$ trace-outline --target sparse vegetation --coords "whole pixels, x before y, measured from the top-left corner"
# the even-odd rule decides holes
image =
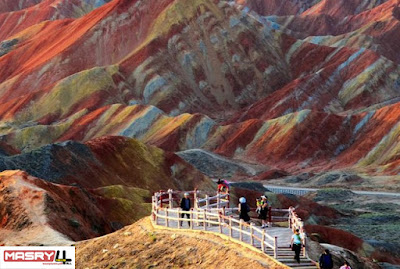
[[[341,201],[349,199],[357,195],[351,191],[347,189],[332,188],[328,188],[326,189],[322,189],[317,191],[317,194],[313,201],[319,201],[336,200]]]
[[[148,235],[151,241],[151,242],[155,242],[157,239],[157,238],[154,232],[149,232]]]
[[[76,267],[84,269],[119,268],[117,269],[128,268],[194,268],[198,269],[221,268],[245,268],[260,269],[264,268],[277,269],[282,267],[266,256],[253,252],[242,246],[213,235],[202,233],[190,233],[177,231],[157,230],[156,232],[150,222],[150,218],[147,217],[134,224],[114,233],[101,238],[86,241],[77,244],[76,253],[77,260]]]
[[[69,224],[74,228],[79,228],[81,225],[79,221],[75,219],[69,219]]]

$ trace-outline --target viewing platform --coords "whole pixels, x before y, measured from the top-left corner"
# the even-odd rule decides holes
[[[317,268],[316,264],[308,258],[305,245],[302,248],[300,264],[294,258],[294,252],[289,248],[294,229],[299,229],[304,239],[306,245],[307,240],[303,226],[303,222],[298,216],[292,207],[287,209],[269,208],[268,228],[262,228],[256,225],[250,220],[250,224],[239,220],[238,211],[238,207],[230,207],[230,198],[229,193],[218,193],[213,196],[208,195],[197,190],[193,191],[177,191],[169,190],[155,193],[152,198],[152,220],[155,226],[163,226],[172,229],[184,229],[188,231],[195,230],[210,232],[222,235],[228,240],[233,240],[256,251],[260,251],[274,258],[278,262],[286,265],[292,268]],[[188,211],[183,211],[179,206],[179,202],[184,193],[189,193],[191,202],[193,200],[193,207]],[[189,218],[185,215],[182,217],[183,214],[188,214]]]

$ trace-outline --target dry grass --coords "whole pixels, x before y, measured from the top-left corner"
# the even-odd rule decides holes
[[[276,263],[269,257],[260,253],[254,252],[247,248],[236,243],[225,240],[218,236],[202,232],[194,232],[174,231],[154,229],[148,217],[115,233],[99,238],[78,243],[76,256],[77,260],[76,266],[81,269],[110,268],[200,268],[250,268],[254,269],[263,268],[288,268]]]

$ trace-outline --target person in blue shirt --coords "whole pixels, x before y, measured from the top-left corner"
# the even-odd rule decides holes
[[[328,249],[325,249],[323,254],[320,256],[319,261],[319,265],[321,269],[332,269],[334,265],[333,264],[333,260],[331,255]]]
[[[191,207],[191,202],[189,197],[189,193],[184,193],[184,197],[181,200],[180,204],[180,208],[184,211],[190,211]],[[190,214],[188,213],[181,213],[181,218],[185,218],[185,215],[188,219],[188,225],[190,228]],[[180,221],[181,227],[182,225],[182,221]]]
[[[302,244],[302,238],[299,232],[299,229],[296,229],[294,234],[293,235],[291,239],[291,247],[294,252],[295,250],[295,254],[294,258],[299,264],[300,262],[300,255]]]

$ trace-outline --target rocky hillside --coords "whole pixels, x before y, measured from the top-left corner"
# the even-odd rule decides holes
[[[59,20],[80,17],[111,0],[87,0],[83,1],[73,0],[45,0],[23,0],[19,1],[9,0],[2,0],[0,3],[0,22],[1,28],[0,37],[0,41],[6,40],[29,27],[41,24],[49,20]],[[2,46],[15,45],[16,40],[12,39],[2,44]]]
[[[56,142],[71,140],[83,142],[106,135],[118,135],[135,138],[168,151],[200,149],[260,166],[256,173],[262,180],[263,174],[275,169],[295,175],[307,172],[325,172],[344,169],[371,176],[391,176],[398,182],[399,144],[397,137],[399,116],[400,80],[397,49],[397,1],[330,1],[259,0],[249,1],[196,0],[192,4],[182,0],[100,1],[20,1],[19,7],[12,1],[4,1],[1,7],[0,65],[8,67],[0,70],[0,132],[4,145],[26,152]]]
[[[400,226],[400,199],[391,196],[386,197],[375,195],[368,196],[355,194],[349,190],[339,189],[328,189],[308,194],[307,197],[320,204],[327,205],[338,210],[342,215],[330,228],[318,226],[307,227],[312,233],[319,234],[313,238],[319,241],[341,246],[352,250],[357,253],[364,253],[373,258],[391,263],[400,263],[399,243],[400,237],[398,230]],[[354,234],[357,238],[348,241],[349,233]]]
[[[90,238],[106,234],[128,225],[149,213],[149,200],[153,191],[171,188],[216,190],[213,182],[206,176],[286,184],[400,191],[400,105],[399,0],[84,0],[0,0],[0,172],[0,241],[9,244],[55,244]],[[335,243],[322,225],[330,225],[350,231],[349,227],[340,222],[340,212],[300,198],[281,197],[275,202],[283,207],[302,202],[305,208],[299,210],[324,243]],[[111,246],[97,246],[95,252],[82,253],[80,262],[105,264],[107,253],[123,251],[116,243]],[[145,266],[153,266],[160,253],[150,247],[146,255],[139,255],[133,261],[118,259],[115,263],[141,262]],[[396,222],[397,218],[365,212],[351,220],[357,225],[366,220],[373,224],[378,219]],[[205,258],[198,266],[208,267],[216,261],[214,252],[204,247]],[[352,251],[360,251],[368,226],[353,232],[361,238]],[[169,257],[184,267],[184,259],[173,253]],[[164,247],[171,242],[154,240],[152,244]],[[237,188],[237,195],[251,193]],[[105,256],[91,257],[98,250]],[[378,249],[380,242],[370,242]],[[147,227],[141,238],[147,237]]]
[[[400,264],[399,255],[399,236],[398,229],[400,222],[398,207],[400,203],[399,198],[391,197],[357,195],[349,190],[329,188],[315,192],[311,192],[304,196],[297,196],[289,194],[277,194],[269,192],[259,183],[231,183],[232,194],[238,197],[245,196],[251,207],[255,207],[256,198],[265,194],[273,208],[283,208],[294,207],[305,224],[305,228],[309,238],[307,245],[308,256],[312,259],[317,261],[324,249],[330,249],[333,256],[335,265],[342,265],[343,259],[347,260],[353,269],[390,268],[396,268],[394,264]],[[251,211],[252,222],[261,225],[256,213]]]
[[[88,141],[84,144],[70,141],[56,144],[50,144],[34,150],[15,155],[0,157],[0,170],[13,170],[18,169],[26,171],[32,175],[57,184],[74,185],[86,188],[95,188],[113,185],[123,185],[129,187],[138,187],[153,191],[159,190],[170,186],[181,189],[193,189],[195,184],[200,188],[208,188],[212,185],[206,177],[173,153],[167,152],[153,146],[148,146],[134,139],[114,136],[116,137],[103,137]]]
[[[217,236],[204,233],[190,233],[179,231],[154,230],[149,218],[145,218],[130,226],[128,226],[118,232],[99,238],[78,243],[76,247],[76,253],[77,259],[76,266],[79,268],[205,268],[214,268],[218,267],[229,268],[270,268],[275,269],[288,267],[276,263],[265,255],[251,252],[250,250],[238,244],[227,241]]]
[[[0,165],[5,172],[0,173],[0,207],[1,223],[0,242],[4,244],[61,244],[65,242],[82,240],[103,235],[121,228],[149,214],[151,209],[151,197],[153,192],[168,188],[189,190],[196,188],[214,191],[215,187],[211,181],[175,154],[166,152],[154,147],[147,146],[135,140],[121,137],[105,137],[82,144],[73,142],[46,146],[31,152],[10,156],[0,157]],[[16,171],[9,171],[9,169],[20,169],[28,172]]]

